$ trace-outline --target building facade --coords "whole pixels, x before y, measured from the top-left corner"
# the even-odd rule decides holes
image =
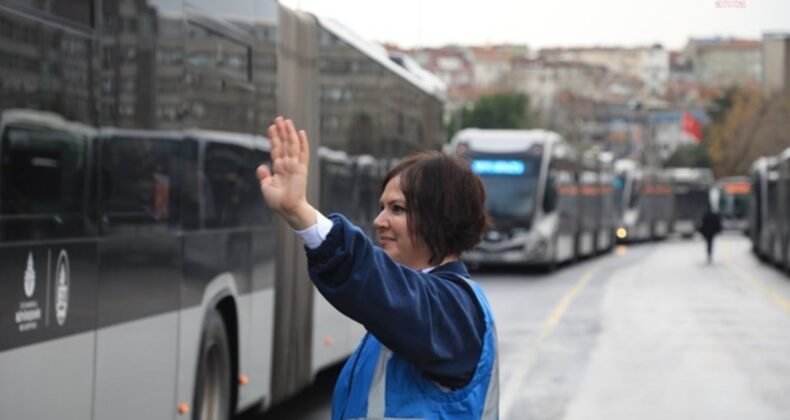
[[[764,34],[762,42],[763,74],[763,93],[767,96],[771,96],[775,94],[790,94],[790,33],[771,33]]]

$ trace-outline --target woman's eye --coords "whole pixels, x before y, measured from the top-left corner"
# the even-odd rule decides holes
[[[393,211],[397,213],[404,212],[407,210],[403,207],[398,205],[394,205],[396,206],[393,206]]]

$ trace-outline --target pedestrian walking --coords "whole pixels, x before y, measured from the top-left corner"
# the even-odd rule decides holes
[[[714,212],[711,206],[708,207],[702,216],[700,225],[698,230],[705,239],[707,248],[707,261],[709,264],[713,262],[713,243],[716,235],[721,232],[721,219],[718,213]]]
[[[493,316],[481,288],[469,279],[469,273],[458,257],[478,244],[489,221],[485,208],[485,192],[481,181],[462,160],[435,152],[412,155],[393,168],[385,178],[380,199],[381,211],[374,221],[378,236],[378,247],[341,214],[324,216],[306,201],[309,148],[307,133],[294,129],[292,121],[278,117],[268,130],[272,146],[272,168],[260,165],[257,174],[266,203],[288,223],[305,241],[310,277],[321,294],[341,312],[362,324],[367,332],[339,375],[333,397],[332,418],[498,419],[498,376],[497,343]]]

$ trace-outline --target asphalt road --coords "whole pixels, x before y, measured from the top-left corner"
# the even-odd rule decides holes
[[[790,277],[752,257],[747,239],[735,234],[719,236],[713,264],[706,264],[702,240],[675,240],[618,247],[614,252],[566,266],[549,274],[520,269],[477,272],[472,277],[484,287],[497,319],[500,359],[500,418],[505,419],[566,420],[624,419],[788,419],[790,411]],[[338,368],[320,375],[314,386],[263,416],[242,416],[243,420],[326,419],[330,418],[331,390]]]

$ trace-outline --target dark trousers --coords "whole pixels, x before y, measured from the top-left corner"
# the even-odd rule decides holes
[[[707,258],[709,262],[712,261],[713,253],[713,246],[714,236],[706,236],[705,238],[707,245]]]

